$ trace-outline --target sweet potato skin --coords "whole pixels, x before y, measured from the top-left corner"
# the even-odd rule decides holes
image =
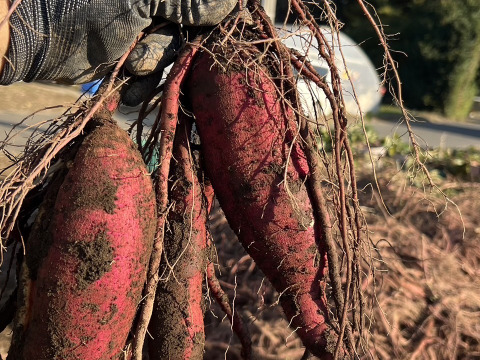
[[[22,335],[14,335],[18,343],[13,347],[18,353],[9,354],[9,358],[28,359],[115,359],[121,354],[139,303],[146,275],[146,268],[151,250],[155,228],[155,200],[151,180],[141,157],[126,133],[110,122],[101,122],[83,141],[57,194],[49,215],[39,217],[41,221],[49,217],[49,224],[44,233],[33,233],[28,240],[26,268],[29,287],[25,301],[26,312],[20,327]],[[40,249],[41,257],[35,259],[35,248]]]
[[[297,144],[291,145],[296,129],[288,110],[283,109],[273,82],[269,79],[267,69],[260,66],[252,71],[239,70],[232,67],[223,72],[214,63],[210,56],[204,53],[196,61],[187,87],[201,140],[203,154],[206,160],[204,165],[228,222],[245,248],[281,295],[280,302],[289,321],[309,350],[323,359],[330,359],[336,342],[336,335],[326,321],[328,314],[324,290],[327,265],[324,245],[315,243],[315,234],[319,230],[314,222],[312,210],[307,190],[304,183],[308,170],[302,151]],[[287,173],[288,192],[284,182],[285,168]],[[241,59],[231,57],[232,63]]]
[[[189,138],[191,125],[183,114],[179,114],[180,122],[177,128],[173,149],[173,158],[171,164],[169,197],[171,206],[167,218],[167,225],[164,238],[164,251],[169,267],[164,260],[160,270],[160,280],[157,289],[154,307],[149,327],[150,338],[148,344],[150,360],[173,359],[198,360],[203,359],[205,339],[204,326],[204,305],[202,289],[207,263],[207,239],[206,235],[207,205],[203,196],[202,188],[190,153]]]

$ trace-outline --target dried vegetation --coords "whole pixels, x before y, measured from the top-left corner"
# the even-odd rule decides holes
[[[366,168],[359,172],[360,199],[373,246],[372,256],[374,271],[362,283],[370,311],[367,323],[368,352],[359,357],[365,359],[477,359],[480,355],[480,241],[480,205],[479,184],[452,179],[443,181],[440,187],[458,207],[446,203],[443,197],[411,185],[405,173],[399,170],[393,161],[385,159],[378,180],[382,192],[384,204],[374,187],[370,171]],[[211,223],[219,254],[221,277],[231,299],[235,298],[241,313],[248,319],[255,353],[258,359],[302,359],[302,344],[289,328],[275,304],[278,296],[237,242],[232,242],[235,236],[217,208],[212,214]],[[216,329],[229,330],[219,312],[214,310],[214,315],[206,317],[213,323],[207,341],[207,358],[216,359],[229,348],[227,359],[238,359],[238,340]]]

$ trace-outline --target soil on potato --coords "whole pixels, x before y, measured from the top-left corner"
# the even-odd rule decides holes
[[[104,233],[99,233],[93,241],[75,244],[70,248],[70,252],[80,261],[75,277],[77,281],[77,285],[80,290],[84,290],[92,283],[100,279],[102,275],[110,271],[114,257],[114,250],[111,245],[111,241],[108,239],[108,235]]]
[[[16,264],[15,257],[11,256],[13,252],[11,248],[5,255],[3,263],[0,268],[0,290],[5,286],[5,290],[0,301],[0,308],[2,308],[7,300],[13,292],[15,288],[15,270]],[[5,359],[11,342],[12,336],[12,328],[9,324],[0,334],[0,359]],[[8,268],[11,260],[13,260],[12,267],[12,271],[9,277],[7,277],[8,273]]]
[[[0,301],[0,308],[2,308],[5,303],[15,289],[15,274],[16,263],[15,258],[13,255],[13,250],[10,248],[8,252],[6,252],[4,257],[3,262],[0,267],[0,290],[5,286],[5,290],[3,295]],[[0,359],[6,358],[7,353],[10,346],[12,335],[12,329],[10,325],[0,333]],[[0,169],[6,168],[10,163],[9,159],[2,154],[0,154]],[[12,266],[12,271],[10,272],[10,276],[8,276],[8,268],[11,261],[13,261]],[[4,178],[0,177],[0,181]]]

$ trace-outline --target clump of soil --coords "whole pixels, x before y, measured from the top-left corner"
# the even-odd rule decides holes
[[[90,242],[85,242],[73,244],[70,249],[75,258],[79,259],[79,263],[76,275],[77,285],[80,290],[86,289],[90,284],[100,279],[105,273],[110,271],[114,257],[114,249],[113,249],[106,233],[102,232],[96,236],[94,240]]]

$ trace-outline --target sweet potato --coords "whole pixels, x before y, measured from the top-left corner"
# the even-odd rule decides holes
[[[171,163],[169,196],[171,207],[167,217],[167,223],[164,239],[164,252],[166,259],[160,269],[161,279],[158,284],[152,316],[149,326],[149,333],[151,337],[148,343],[150,359],[183,359],[196,360],[203,359],[203,355],[205,340],[203,315],[204,311],[202,288],[207,263],[206,244],[206,206],[202,190],[190,152],[188,141],[190,131],[185,116],[179,115],[180,119],[173,147],[173,158]]]
[[[58,191],[51,191],[40,210],[27,244],[26,261],[23,268],[21,307],[14,327],[14,341],[9,355],[9,359],[116,359],[122,352],[139,303],[146,276],[146,268],[151,251],[155,228],[155,199],[151,180],[141,157],[134,144],[119,127],[110,121],[94,122],[96,126],[83,141],[72,162],[67,164],[68,172],[61,181]]]
[[[307,348],[314,354],[324,359],[330,359],[335,348],[337,337],[334,330],[328,323],[328,313],[325,286],[328,273],[324,243],[316,244],[316,236],[320,237],[319,225],[314,222],[313,212],[305,182],[308,169],[301,149],[298,144],[292,142],[296,129],[291,112],[282,106],[278,93],[267,67],[258,65],[246,71],[243,64],[253,64],[253,57],[259,57],[259,53],[252,50],[249,55],[230,52],[224,58],[229,59],[219,66],[222,56],[217,56],[216,63],[208,53],[202,53],[196,60],[186,87],[196,120],[205,161],[205,167],[221,206],[231,227],[237,234],[244,247],[280,294],[280,302],[291,326],[298,334]]]

